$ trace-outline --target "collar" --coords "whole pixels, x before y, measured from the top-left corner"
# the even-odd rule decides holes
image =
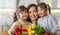
[[[25,21],[25,22],[20,19],[21,20],[17,20],[22,24],[28,24],[28,21]]]
[[[38,21],[32,21],[33,24],[34,22],[34,24]]]

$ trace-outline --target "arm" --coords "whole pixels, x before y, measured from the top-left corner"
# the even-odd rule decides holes
[[[53,35],[53,33],[51,32],[48,34]]]
[[[48,35],[48,33],[49,32],[45,31],[44,35]]]
[[[50,34],[52,34],[56,33],[57,29],[57,20],[53,15],[51,19],[52,23],[52,27],[53,26],[51,30]]]
[[[9,35],[15,35],[16,30],[18,29],[17,24],[17,22],[15,22],[11,27],[8,32]]]

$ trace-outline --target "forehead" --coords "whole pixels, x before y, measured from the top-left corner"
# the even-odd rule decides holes
[[[29,12],[26,10],[22,11],[19,12]]]
[[[30,8],[29,11],[37,10],[36,9],[36,7],[34,6]]]
[[[38,8],[37,6],[38,10],[43,10],[43,7],[42,9],[39,5]]]
[[[46,10],[48,8],[43,8],[39,6],[38,5],[38,10]]]

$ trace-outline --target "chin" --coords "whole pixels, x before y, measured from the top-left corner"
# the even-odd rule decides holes
[[[32,19],[32,21],[35,21],[37,19]]]
[[[38,15],[42,17],[44,15]]]

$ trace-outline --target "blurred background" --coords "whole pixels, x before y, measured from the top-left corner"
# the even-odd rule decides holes
[[[14,13],[16,12],[16,8],[21,5],[25,5],[26,7],[30,4],[33,3],[37,4],[41,2],[45,2],[45,3],[50,5],[51,9],[51,13],[56,16],[58,22],[57,25],[58,23],[58,28],[57,35],[59,35],[60,31],[60,0],[0,0],[0,35],[8,35],[7,32],[13,23],[14,19]]]

